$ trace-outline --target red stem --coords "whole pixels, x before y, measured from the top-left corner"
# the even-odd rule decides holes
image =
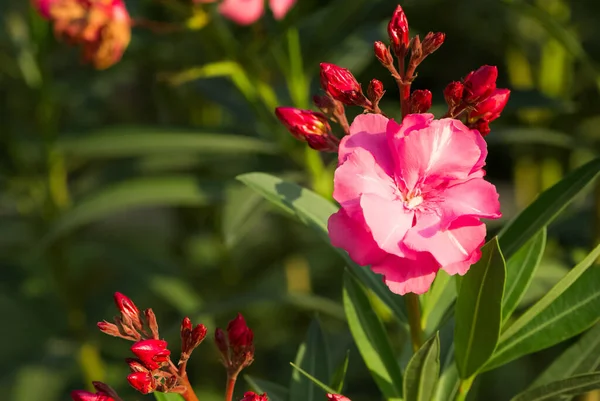
[[[405,71],[405,61],[404,57],[398,57],[399,73],[400,79],[397,81],[400,92],[401,110],[402,118],[403,118],[410,113],[410,91],[412,76],[408,76]]]
[[[192,387],[187,375],[185,372],[184,376],[181,376],[181,384],[185,386],[186,388],[185,392],[181,394],[183,398],[187,401],[199,401],[199,400]]]
[[[225,401],[232,401],[235,385],[237,378],[237,373],[228,376],[227,384],[226,388]]]

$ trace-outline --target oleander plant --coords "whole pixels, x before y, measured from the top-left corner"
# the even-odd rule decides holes
[[[204,0],[30,0],[26,19],[10,11],[5,24],[16,52],[0,85],[9,95],[0,105],[7,120],[3,142],[0,244],[7,273],[0,300],[0,311],[5,312],[7,380],[0,388],[11,401],[130,401],[153,398],[159,401],[357,401],[379,399],[394,401],[488,401],[597,400],[600,388],[600,196],[599,73],[583,38],[580,43],[567,15],[595,5],[553,0],[552,5],[516,0],[485,6],[470,0],[447,6],[435,2],[392,4],[386,1]],[[504,29],[482,19],[504,14],[508,18]],[[488,47],[506,45],[500,62]],[[487,36],[486,32],[510,33],[510,39]],[[109,312],[111,293],[118,313]],[[413,10],[419,27],[408,24]]]

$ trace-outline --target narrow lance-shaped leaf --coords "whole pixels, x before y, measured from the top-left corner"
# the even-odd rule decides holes
[[[500,333],[502,300],[505,280],[505,264],[496,236],[482,248],[482,258],[469,269],[468,273],[462,278],[456,305],[455,317],[456,321],[455,332],[455,353],[458,370],[461,377],[465,379],[475,374],[486,363],[493,353],[496,347]]]
[[[330,382],[330,387],[334,389],[337,394],[341,394],[343,390],[346,373],[348,368],[349,362],[350,351],[348,350],[345,355],[344,359],[335,371]]]
[[[511,401],[533,401],[556,400],[561,400],[567,397],[585,393],[593,390],[600,389],[600,373],[594,373],[575,376],[562,380],[550,383],[524,392],[511,399]]]
[[[327,394],[336,394],[337,392],[332,388],[328,386],[324,383],[313,376],[295,364],[294,363],[290,363],[290,364],[294,369],[308,380],[314,384],[324,392]]]
[[[267,393],[269,401],[288,401],[289,392],[288,389],[281,385],[264,380],[255,378],[246,374],[244,377],[246,381],[255,392],[260,394],[263,393]]]
[[[504,324],[516,308],[528,289],[531,282],[543,256],[546,240],[546,229],[544,228],[509,259],[507,263],[507,273],[505,291],[503,301],[502,320]]]
[[[327,382],[329,379],[329,354],[326,342],[318,320],[314,318],[309,328],[306,341],[300,347],[297,354],[295,364],[309,375],[322,382]],[[315,385],[307,378],[295,369],[292,374],[289,390],[290,392],[289,401],[313,401],[317,399],[315,393]]]
[[[587,185],[597,177],[600,172],[600,157],[580,167],[569,174],[563,179],[540,195],[537,199],[503,228],[499,234],[500,246],[505,257],[509,259],[536,233],[551,222]]]
[[[257,192],[274,205],[285,211],[315,231],[326,243],[330,244],[327,227],[327,222],[330,216],[338,210],[334,204],[315,193],[294,183],[289,182],[265,173],[249,173],[238,176],[237,179]],[[341,255],[359,278],[366,285],[392,310],[399,321],[406,325],[407,320],[402,297],[390,292],[379,276],[371,272],[369,268],[357,266],[348,256],[345,251],[335,248],[337,252]]]
[[[396,400],[402,398],[402,375],[391,346],[390,341],[379,318],[375,313],[369,300],[366,291],[362,285],[346,271],[344,278],[344,287],[343,296],[347,319],[352,334],[361,355],[376,383],[386,398]]]
[[[499,366],[522,356],[551,346],[578,334],[595,324],[599,320],[598,310],[600,310],[600,293],[597,288],[597,284],[600,280],[600,266],[591,266],[600,255],[600,245],[598,245],[587,257],[576,266],[541,299],[528,310],[502,333],[499,345],[493,357],[486,366],[486,370]]]
[[[550,382],[576,375],[594,372],[600,368],[600,324],[597,324],[580,338],[576,343],[572,345],[557,358],[552,363],[532,384],[529,388],[535,388]]]
[[[434,337],[430,338],[412,357],[407,366],[404,379],[404,401],[430,401],[434,393],[439,375],[440,363],[439,357],[440,349],[439,335],[437,332]]]
[[[184,399],[180,394],[176,393],[169,393],[153,392],[154,396],[156,400],[157,401],[184,401]]]

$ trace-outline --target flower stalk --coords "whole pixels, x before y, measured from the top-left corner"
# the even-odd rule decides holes
[[[413,347],[413,351],[416,352],[422,346],[423,340],[423,334],[421,324],[421,314],[419,298],[417,294],[413,293],[407,293],[404,297],[407,309],[408,315],[409,324],[411,336],[411,342]]]

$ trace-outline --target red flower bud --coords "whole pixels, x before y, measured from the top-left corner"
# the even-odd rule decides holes
[[[409,30],[407,18],[401,6],[398,5],[387,28],[392,48],[395,54],[399,57],[405,57],[409,42]]]
[[[218,327],[215,331],[215,342],[219,350],[224,357],[227,358],[228,352],[228,346],[226,337],[222,329]]]
[[[157,385],[156,381],[150,372],[135,372],[128,375],[127,379],[131,386],[138,391],[143,394],[148,394],[154,391]]]
[[[340,394],[329,394],[328,392],[327,397],[329,401],[350,401],[350,399]]]
[[[123,294],[116,292],[114,295],[114,299],[115,303],[121,314],[128,316],[133,320],[137,319],[139,315],[139,311],[137,307],[132,300]]]
[[[320,63],[321,70],[320,75],[322,89],[333,98],[347,105],[367,106],[368,102],[363,93],[360,84],[349,70],[329,63]]]
[[[253,333],[246,323],[242,315],[238,313],[237,317],[229,322],[227,329],[228,335],[228,339],[229,343],[232,348],[245,347],[252,346],[253,342]]]
[[[288,130],[296,139],[307,142],[310,147],[316,150],[330,152],[336,152],[339,141],[332,135],[330,126],[325,115],[308,110],[303,110],[290,107],[278,107],[275,111],[276,117],[285,125]]]
[[[415,90],[411,96],[411,113],[413,114],[420,113],[424,113],[428,111],[431,107],[432,103],[432,93],[428,90]]]
[[[193,348],[195,348],[203,341],[206,336],[207,332],[207,328],[202,324],[198,324],[192,331],[191,337],[193,346]]]
[[[108,335],[114,336],[117,337],[122,337],[122,335],[116,325],[105,321],[104,321],[96,323],[99,330]]]
[[[470,128],[477,129],[475,130],[479,131],[482,136],[487,136],[490,132],[489,122],[485,120],[479,120],[475,123],[470,125]]]
[[[463,100],[469,104],[475,104],[487,98],[496,88],[496,82],[498,74],[497,67],[484,65],[475,71],[468,74],[464,81],[464,87]]]
[[[70,395],[73,401],[115,401],[115,399],[107,394],[102,392],[92,393],[88,391],[82,390],[75,390],[70,393]]]
[[[102,382],[96,381],[92,381],[92,383],[97,393],[102,393],[106,394],[115,399],[119,399],[120,400],[116,392],[116,391],[106,384]]]
[[[422,47],[424,55],[428,55],[434,52],[444,43],[445,39],[445,33],[438,32],[434,33],[430,31],[425,37],[422,43]]]
[[[192,324],[190,319],[188,318],[190,317],[185,317],[182,322],[181,327],[181,332],[185,331],[183,330],[187,330],[191,331],[192,329]]]
[[[313,102],[317,108],[319,108],[320,111],[326,115],[332,115],[335,109],[335,104],[333,99],[326,95],[320,96],[321,95],[317,95],[313,96]]]
[[[372,79],[370,83],[367,92],[369,98],[374,104],[378,104],[385,92],[384,87],[382,82],[376,79]]]
[[[142,340],[137,342],[132,345],[131,350],[149,370],[154,370],[160,367],[161,364],[167,362],[169,359],[170,352],[167,348],[167,342],[163,340],[148,339],[146,340]]]
[[[490,122],[498,118],[509,100],[510,94],[510,90],[506,89],[496,89],[489,97],[477,105],[469,114],[469,119],[482,119],[488,122]]]
[[[384,66],[388,66],[393,65],[394,61],[388,47],[384,43],[380,41],[376,41],[374,44],[374,50],[376,57],[381,63]]]
[[[444,96],[448,106],[452,109],[459,105],[462,101],[464,86],[461,82],[455,82],[448,84],[444,91]]]
[[[268,401],[268,398],[266,392],[261,395],[257,394],[253,392],[250,391],[245,393],[243,398],[239,401]]]

